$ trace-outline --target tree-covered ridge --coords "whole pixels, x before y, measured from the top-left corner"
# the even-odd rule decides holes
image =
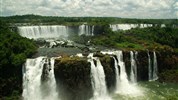
[[[34,42],[33,41],[23,37],[16,33],[14,33],[10,30],[9,29],[7,24],[1,21],[0,22],[0,60],[0,97],[1,99],[1,96],[7,96],[10,94],[14,95],[21,92],[21,90],[20,90],[22,86],[21,87],[22,77],[22,73],[18,73],[21,72],[22,72],[22,66],[25,61],[27,57],[31,57],[36,51],[37,48]],[[19,90],[17,91],[12,91],[14,90]],[[15,93],[12,93],[13,92]]]
[[[138,19],[132,18],[134,19],[127,18],[111,17],[64,17],[52,16],[48,16],[32,15],[15,15],[17,16],[0,17],[0,18],[8,23],[28,23],[37,24],[41,23],[56,24],[69,24],[70,21],[70,24],[80,24],[84,22],[87,22],[89,24],[98,24],[107,23],[111,24],[126,23],[139,24],[137,23],[144,24],[142,23],[149,24],[164,24],[169,25],[176,24],[177,26],[178,20],[176,19]]]
[[[178,48],[178,28],[166,27],[163,28],[159,27],[150,27],[146,28],[137,28],[125,31],[121,31],[113,32],[110,30],[109,29],[105,35],[100,35],[96,37],[92,37],[94,38],[92,40],[93,44],[106,46],[115,48],[126,49],[133,49],[142,50],[149,49],[154,50],[164,48],[169,49],[174,48],[174,49]]]

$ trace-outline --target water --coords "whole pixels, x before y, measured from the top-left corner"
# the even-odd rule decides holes
[[[31,39],[46,38],[60,38],[58,37],[63,38],[67,38],[68,36],[68,31],[67,26],[58,25],[55,25],[51,26],[24,26],[18,27],[19,32],[21,36],[26,37]]]
[[[115,79],[120,79],[115,81],[117,82],[118,80],[119,82],[120,83],[116,84],[116,87],[118,87],[116,90],[116,94],[123,95],[127,95],[135,97],[138,96],[143,95],[142,91],[136,84],[132,84],[132,82],[129,82],[127,74],[125,68],[125,64],[123,60],[123,55],[122,51],[115,51],[115,55],[117,56],[118,64],[120,68],[120,75],[115,77],[120,77]]]
[[[79,28],[79,35],[93,36],[94,34],[94,25],[92,26],[90,26],[83,24],[84,25],[80,25]]]
[[[68,38],[69,34],[75,32],[77,32],[74,34],[83,35],[90,36],[94,36],[94,24],[93,26],[85,25],[81,25],[77,28],[79,29],[72,28],[67,26],[61,25],[49,25],[47,26],[22,26],[18,27],[19,32],[21,36],[26,37],[32,39],[37,39],[41,38],[46,39],[53,38],[57,39],[56,38],[64,39]],[[76,31],[77,30],[79,31]]]
[[[103,66],[102,66],[100,61],[99,58],[93,57],[92,58],[92,54],[91,54],[87,57],[89,57],[89,61],[91,64],[91,80],[93,91],[93,98],[92,96],[91,100],[110,100],[111,98],[109,97],[106,85],[105,79],[105,75],[104,71]],[[96,60],[96,65],[94,64],[94,60]]]
[[[153,62],[151,62],[151,60],[149,52],[148,53],[148,77],[149,81],[154,81],[158,79],[158,74],[157,76],[158,71],[157,64],[157,57],[155,52],[153,52]]]
[[[93,57],[93,53],[89,54],[88,58],[88,62],[90,62],[91,66],[91,81],[93,92],[93,97],[89,100],[170,100],[177,100],[178,98],[178,86],[177,84],[173,84],[159,83],[154,81],[148,82],[137,82],[137,66],[136,64],[138,52],[136,52],[130,51],[131,71],[130,76],[127,76],[125,65],[125,63],[123,60],[123,52],[121,51],[111,51],[107,52],[101,52],[105,54],[110,54],[111,56],[116,55],[116,57],[113,57],[114,61],[115,72],[116,78],[116,85],[115,92],[112,94],[108,94],[106,83],[104,70],[99,58],[95,57]],[[58,91],[56,87],[56,82],[54,76],[54,60],[55,58],[38,57],[39,58],[31,59],[27,59],[24,67],[23,68],[23,91],[22,96],[24,100],[60,100],[60,97],[58,95]],[[150,74],[151,78],[151,80],[155,80],[158,79],[157,72],[158,72],[157,63],[157,57],[155,52],[153,52],[153,56],[150,57],[149,52],[148,54],[148,58],[149,66],[153,67],[154,68],[150,71],[153,73]],[[83,57],[81,53],[76,56]],[[151,62],[151,57],[153,57],[153,62]],[[130,77],[130,81],[127,79]]]
[[[152,73],[151,60],[149,52],[147,52],[148,58],[148,80],[151,81],[152,79]]]
[[[35,59],[27,59],[24,67],[23,68],[23,91],[22,96],[24,100],[59,100],[58,95],[58,93],[56,89],[56,82],[54,76],[54,69],[53,71],[54,65],[54,58],[49,59],[45,57],[39,57]]]
[[[117,92],[118,89],[119,91],[119,80],[120,82],[119,72],[117,60],[113,57],[114,61],[115,72],[116,76],[116,88],[115,86]]]
[[[144,90],[144,95],[137,96],[135,97],[128,95],[113,94],[112,97],[113,100],[178,100],[178,86],[177,84],[169,83],[161,83],[153,81],[151,82],[140,82],[137,84],[140,88],[140,90],[141,88],[143,92]]]
[[[124,30],[130,30],[130,29],[139,27],[140,28],[152,27],[154,25],[150,24],[111,24],[110,27],[113,31]]]
[[[153,81],[157,80],[158,78],[158,74],[157,76],[158,71],[157,64],[157,57],[155,52],[153,52],[153,57],[154,55],[153,60],[154,58],[153,63]]]
[[[130,57],[131,63],[131,69],[130,78],[132,83],[137,83],[137,67],[135,59],[136,54],[135,52],[135,57],[133,51],[130,51],[130,55],[131,59]]]

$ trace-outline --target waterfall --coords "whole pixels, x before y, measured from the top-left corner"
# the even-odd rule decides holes
[[[149,52],[147,53],[148,55],[148,80],[151,81],[152,79],[152,73],[151,60]]]
[[[92,36],[94,36],[94,24],[92,27]]]
[[[20,35],[24,37],[26,37],[32,39],[36,39],[43,38],[47,39],[52,38],[58,39],[59,38],[65,39],[69,36],[70,32],[76,32],[76,34],[80,35],[93,36],[94,34],[94,25],[92,26],[84,25],[84,24],[79,26],[79,30],[74,28],[62,25],[57,25],[35,26],[19,26],[18,29]]]
[[[104,71],[103,66],[102,66],[100,61],[99,58],[93,57],[93,54],[91,54],[87,57],[90,57],[88,61],[90,62],[91,66],[91,82],[93,90],[93,98],[92,96],[91,100],[109,100],[111,99],[108,94],[105,80],[105,75]],[[96,65],[94,64],[94,60],[96,60]]]
[[[157,61],[157,57],[155,52],[153,52],[154,59],[153,62],[153,81],[157,80],[158,79],[157,72],[158,74]]]
[[[123,30],[129,30],[133,28],[139,27],[140,28],[152,27],[154,25],[150,24],[113,24],[109,26],[111,27],[110,28],[114,31]]]
[[[113,54],[116,55],[117,59],[117,60],[115,58],[114,60],[115,64],[116,78],[116,91],[114,91],[118,94],[125,95],[136,96],[143,95],[142,91],[139,89],[140,88],[136,86],[138,85],[131,83],[133,82],[129,82],[125,67],[125,64],[123,60],[123,55],[122,51],[114,51]],[[134,68],[134,65],[133,68],[133,75],[136,83],[136,66]],[[120,69],[120,73],[117,71],[119,71],[117,67],[118,65]],[[134,62],[133,65],[136,63],[133,61]],[[137,52],[136,55],[137,57]],[[134,57],[133,58],[134,60]],[[118,63],[117,61],[118,60]]]
[[[87,25],[83,24],[84,25],[80,25],[79,28],[79,35],[93,36],[94,34],[94,25],[92,26]],[[92,28],[91,29],[91,27],[92,27]]]
[[[57,91],[56,90],[56,82],[54,76],[54,69],[53,71],[54,65],[54,58],[49,59],[45,57],[39,57],[35,59],[27,59],[25,65],[24,67],[23,65],[23,91],[22,96],[24,100],[59,100]]]
[[[154,81],[158,79],[157,73],[158,73],[157,63],[157,59],[156,54],[157,53],[153,52],[153,62],[151,62],[151,59],[148,51],[148,77],[149,81]]]
[[[133,51],[130,51],[130,55],[131,65],[131,69],[130,78],[132,83],[136,83],[137,81],[137,67],[135,59],[136,54],[135,52],[135,57]]]
[[[116,76],[116,90],[120,89],[119,88],[119,80],[120,82],[119,73],[118,64],[116,59],[114,58],[116,57],[113,57],[114,61],[115,72]]]
[[[126,72],[125,67],[125,63],[123,61],[123,56],[122,51],[116,51],[115,54],[117,58],[119,67],[120,67],[120,75],[116,76],[118,78],[115,78],[120,80],[116,80],[116,82],[119,81],[119,83],[115,85],[120,85],[115,87],[118,87],[116,91],[116,93],[124,93],[122,94],[128,93],[126,89],[127,89],[128,86],[130,86],[129,83]]]
[[[68,31],[67,26],[58,25],[55,25],[51,26],[22,26],[18,27],[19,32],[21,36],[26,37],[31,39],[46,38],[60,38],[58,37],[63,38],[67,38],[68,36]]]

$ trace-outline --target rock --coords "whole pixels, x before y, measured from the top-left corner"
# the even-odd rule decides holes
[[[88,99],[92,97],[92,90],[90,78],[90,64],[87,60],[86,58],[74,57],[64,57],[55,60],[55,66],[54,70],[56,81],[58,85],[60,91],[64,91],[61,93],[67,93],[67,96],[66,94],[62,94],[63,98],[65,98],[65,100],[79,100],[80,97],[80,100],[86,100],[87,97]]]

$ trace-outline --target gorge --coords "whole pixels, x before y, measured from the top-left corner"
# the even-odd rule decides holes
[[[113,94],[117,94],[122,95],[121,98],[125,98],[123,100],[127,98],[126,96],[137,98],[137,97],[146,98],[144,97],[150,98],[145,95],[145,91],[142,86],[138,85],[137,80],[138,76],[138,83],[142,80],[150,81],[149,77],[148,75],[152,76],[152,80],[154,81],[158,79],[157,74],[157,69],[158,70],[157,66],[162,67],[157,64],[156,52],[150,52],[153,56],[148,55],[147,65],[144,66],[148,69],[143,71],[147,72],[146,79],[142,79],[137,73],[144,73],[139,71],[142,70],[142,66],[137,64],[142,60],[137,58],[141,53],[132,51],[128,52],[124,52],[126,54],[130,55],[130,61],[129,59],[130,66],[125,65],[127,57],[124,57],[123,55],[123,51],[103,51],[100,53],[92,53],[87,56],[77,57],[79,56],[70,57],[48,58],[44,57],[40,57],[32,59],[27,59],[23,71],[24,75],[23,76],[23,95],[22,95],[25,100],[29,100],[34,98],[40,100],[46,100],[50,99],[55,100],[63,100],[64,98],[68,100],[84,100],[88,99],[93,100],[116,100],[113,98]],[[149,62],[149,60],[153,61],[153,64]],[[152,69],[149,69],[149,66],[152,66]],[[86,93],[82,93],[83,90]]]
[[[178,84],[177,73],[178,57],[176,41],[176,27],[169,27],[163,24],[156,25],[152,24],[133,23],[129,24],[115,24],[109,23],[92,24],[82,23],[61,25],[57,24],[52,25],[48,24],[34,25],[20,25],[15,27],[15,32],[18,32],[21,38],[28,40],[35,44],[24,43],[18,38],[15,39],[8,35],[9,39],[8,42],[3,42],[5,47],[7,46],[12,50],[9,61],[13,61],[12,64],[14,66],[12,70],[7,69],[2,74],[6,76],[9,71],[16,72],[11,76],[16,76],[17,78],[11,78],[9,84],[2,85],[3,91],[7,91],[2,95],[6,95],[13,91],[12,96],[18,94],[18,99],[23,100],[98,100],[143,100],[147,99],[152,100],[157,100],[178,99],[178,89],[177,82]],[[36,51],[25,49],[27,47],[31,47],[35,48],[36,45]],[[6,51],[4,54],[8,55],[8,49],[1,48]],[[9,43],[18,43],[20,46],[14,45]],[[168,32],[163,35],[162,32]],[[1,62],[4,63],[5,59]],[[8,88],[9,85],[12,89]],[[10,31],[14,31],[14,28]],[[171,38],[172,42],[169,42]],[[13,56],[16,54],[17,52],[17,56]],[[6,66],[7,64],[2,65]],[[20,66],[22,67],[15,67]]]
[[[56,100],[117,100],[117,98],[123,100],[131,98],[133,99],[141,98],[141,100],[147,98],[152,99],[158,97],[158,99],[167,98],[157,94],[149,97],[149,91],[144,85],[149,83],[141,83],[144,82],[153,82],[153,85],[159,79],[158,74],[161,67],[157,61],[157,55],[155,51],[142,51],[108,50],[106,51],[101,51],[101,53],[97,52],[77,55],[73,55],[68,57],[62,56],[56,58],[54,57],[38,57],[31,60],[27,59],[24,67],[23,82],[23,91],[22,95],[25,100],[37,99],[40,100],[49,100],[47,99]],[[36,39],[36,40],[41,38],[46,40],[49,39],[67,39],[72,34],[90,36],[94,36],[95,32],[95,26],[81,25],[76,27],[70,26],[63,26],[58,25],[54,26],[23,26],[17,27],[21,35],[28,38]],[[123,30],[127,30],[138,27],[142,28],[149,27],[153,26],[150,24],[140,24],[139,26],[135,24],[119,24],[117,25],[110,25],[111,31]],[[39,69],[35,71],[35,67]],[[137,58],[142,57],[144,58]],[[177,90],[173,91],[176,92]],[[35,96],[38,95],[38,97]]]

